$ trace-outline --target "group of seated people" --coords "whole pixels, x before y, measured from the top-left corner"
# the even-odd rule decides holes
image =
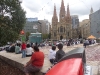
[[[15,43],[17,44],[12,44],[8,47],[6,47],[6,51],[9,52],[13,52],[14,53],[15,51],[15,54],[19,54],[22,53],[21,46],[21,44],[19,43]],[[29,45],[31,44],[27,44],[26,47],[26,51],[25,49],[26,53],[26,57],[31,56],[33,52],[33,48]]]
[[[38,47],[39,46],[34,46],[33,49],[34,50],[34,54],[32,54],[31,58],[24,66],[24,68],[25,66],[24,71],[26,75],[30,75],[30,73],[36,72],[40,70],[42,68],[44,61],[44,57],[45,57],[43,52],[40,51]],[[50,62],[54,65],[58,62],[59,62],[59,61],[65,54],[65,52],[63,50],[63,44],[59,43],[61,44],[58,44],[58,49],[59,49],[56,53],[56,46],[53,45],[51,50],[50,48],[49,55],[48,54],[49,57]]]
[[[95,40],[91,39],[84,39],[83,41],[83,45],[86,49],[86,46],[93,44],[96,44],[96,40],[94,39]]]
[[[22,53],[23,56],[23,52],[24,48],[25,48],[26,56],[31,56],[30,60],[24,65],[24,71],[26,75],[30,75],[30,73],[38,71],[42,68],[44,61],[45,56],[44,53],[39,50],[38,46],[34,45],[36,46],[31,47],[31,45],[29,44],[27,44],[24,42],[22,44],[18,43],[17,44],[13,44],[5,50],[8,52],[16,52],[14,53],[18,54]],[[59,43],[61,44],[58,44],[57,46],[59,50],[57,52],[56,50],[56,46],[53,45],[51,50],[50,48],[50,50],[48,55],[49,57],[49,59],[52,64],[56,64],[58,61],[59,63],[59,61],[65,54],[65,52],[63,50],[63,44]],[[24,46],[26,45],[26,49]],[[34,54],[33,52],[34,50]]]
[[[57,48],[58,46],[58,51],[56,51],[56,46],[52,46],[52,49],[49,50],[49,55],[48,53],[49,60],[53,65],[61,59],[65,54],[65,52],[63,50],[63,44],[59,43],[61,44],[58,44]]]

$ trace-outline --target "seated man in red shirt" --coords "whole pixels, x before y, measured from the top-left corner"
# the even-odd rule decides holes
[[[24,70],[26,75],[30,75],[28,74],[31,73],[38,71],[42,68],[44,61],[44,53],[40,51],[39,50],[37,46],[34,46],[33,49],[34,49],[34,53],[32,55],[30,60],[28,60],[30,61],[26,63]]]

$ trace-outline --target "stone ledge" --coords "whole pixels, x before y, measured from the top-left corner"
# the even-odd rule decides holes
[[[5,51],[1,51],[0,54],[0,59],[5,62],[12,66],[17,68],[21,70],[22,71],[23,71],[24,65],[25,63],[26,65],[26,62],[30,60],[30,57],[22,58],[21,57],[22,54],[9,53]],[[49,67],[53,65],[49,62],[48,58],[45,57],[44,64],[40,72],[39,73],[39,75],[42,75],[40,73],[44,73],[49,69],[47,68],[51,68]],[[37,73],[36,75],[38,75]]]

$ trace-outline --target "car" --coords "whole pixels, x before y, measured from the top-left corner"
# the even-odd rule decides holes
[[[0,47],[0,51],[4,50],[4,47]]]

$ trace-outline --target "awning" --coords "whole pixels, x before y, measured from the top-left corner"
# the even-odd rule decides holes
[[[91,35],[86,39],[96,39],[96,37],[95,37],[92,35]]]

